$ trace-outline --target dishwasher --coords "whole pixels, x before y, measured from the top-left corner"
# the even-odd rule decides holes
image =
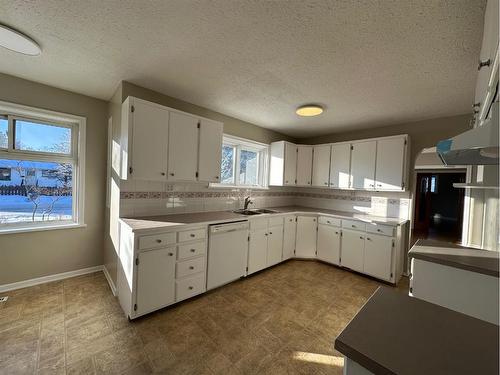
[[[209,290],[228,283],[246,275],[247,270],[248,248],[249,225],[248,220],[228,223],[209,225],[209,239],[207,277],[207,290]]]

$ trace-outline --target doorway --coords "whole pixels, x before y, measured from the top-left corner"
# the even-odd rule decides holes
[[[414,229],[412,235],[412,245],[419,239],[429,239],[457,243],[461,243],[464,207],[464,193],[465,189],[461,189],[453,187],[453,183],[464,183],[466,180],[466,170],[443,171],[439,170],[433,171],[429,170],[416,173],[416,180],[415,205],[414,216]]]

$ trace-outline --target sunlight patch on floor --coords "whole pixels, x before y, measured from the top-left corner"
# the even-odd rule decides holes
[[[293,359],[308,362],[332,366],[343,367],[344,363],[344,358],[336,356],[326,355],[315,353],[305,352],[299,351],[295,351],[292,357]]]

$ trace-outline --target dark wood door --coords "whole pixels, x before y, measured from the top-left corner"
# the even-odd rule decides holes
[[[415,206],[415,218],[414,229],[420,232],[427,232],[429,228],[430,223],[431,201],[431,195],[430,188],[431,178],[432,174],[423,173],[419,173],[417,176],[417,184]]]

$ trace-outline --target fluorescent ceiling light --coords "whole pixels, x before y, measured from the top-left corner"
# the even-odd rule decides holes
[[[317,105],[310,104],[308,105],[304,105],[300,107],[296,110],[297,115],[307,117],[315,116],[319,115],[323,113],[323,109],[321,106]]]
[[[41,54],[41,48],[37,43],[27,36],[17,31],[6,26],[0,24],[0,46],[9,49],[9,50],[27,55],[35,56]]]

